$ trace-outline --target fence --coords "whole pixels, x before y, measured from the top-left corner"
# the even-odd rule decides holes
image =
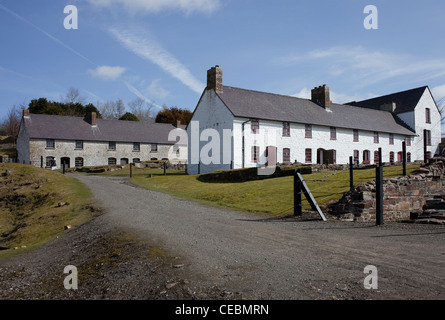
[[[298,171],[296,169],[294,176],[294,216],[300,216],[302,212],[301,195],[304,193],[313,211],[317,211],[324,221],[327,221],[324,215],[321,211],[312,194],[317,194],[319,189],[325,190],[331,186],[343,182],[349,181],[349,191],[354,191],[354,168],[353,159],[352,155],[349,159],[349,177],[344,179],[332,179],[331,177],[340,173],[338,172],[331,173],[318,179],[310,179],[305,181],[316,182],[329,182],[311,190],[310,191],[305,182]],[[375,192],[376,204],[375,217],[376,225],[381,225],[385,222],[383,218],[384,210],[383,201],[384,197],[383,178],[383,164],[382,149],[379,147],[378,154],[378,162],[375,168]],[[406,146],[404,141],[402,147],[402,176],[406,176],[407,171],[406,168],[407,163],[406,158]],[[333,197],[340,194],[344,194],[345,190],[341,192],[333,192],[328,195],[318,199],[319,202]]]

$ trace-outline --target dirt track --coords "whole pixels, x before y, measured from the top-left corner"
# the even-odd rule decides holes
[[[108,212],[89,224],[68,232],[65,236],[37,251],[5,262],[0,262],[0,298],[33,298],[118,299],[220,299],[445,299],[445,226],[386,223],[378,227],[371,224],[330,221],[326,222],[289,219],[269,219],[233,211],[209,207],[132,186],[122,179],[82,175],[75,176],[90,187],[99,203]],[[68,264],[76,265],[83,276],[77,293],[63,289],[63,266]],[[378,290],[364,290],[364,268],[368,265],[376,266],[378,271]],[[138,235],[140,241],[128,240],[122,232]],[[33,285],[38,287],[34,296],[30,292]],[[113,242],[116,235],[125,240]],[[40,279],[47,279],[46,288]]]

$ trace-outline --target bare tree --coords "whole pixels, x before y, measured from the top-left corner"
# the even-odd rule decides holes
[[[125,113],[125,106],[123,100],[119,98],[115,103],[115,111],[116,113],[115,118],[118,119],[122,117]]]
[[[25,108],[24,106],[20,106],[14,105],[8,111],[6,115],[0,125],[2,128],[1,132],[2,131],[8,136],[12,137],[15,145],[19,131],[22,113]]]
[[[119,99],[115,101],[99,102],[97,102],[97,108],[102,116],[103,119],[118,119],[121,117],[125,114],[125,107],[124,102],[121,100],[123,99]]]
[[[62,101],[67,104],[73,104],[77,103],[84,104],[85,102],[85,98],[81,96],[80,95],[79,90],[76,88],[70,87],[66,95],[63,98],[62,96]]]
[[[128,105],[130,107],[131,113],[133,113],[139,120],[144,121],[148,120],[152,118],[152,114],[153,104],[147,102],[143,99],[139,97],[137,97],[137,98],[129,102]]]

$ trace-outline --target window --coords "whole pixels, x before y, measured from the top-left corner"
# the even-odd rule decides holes
[[[140,163],[140,161],[141,163],[140,158],[133,158],[132,161],[134,163]]]
[[[425,115],[426,123],[431,123],[431,117],[430,110],[431,109],[427,108],[425,110]]]
[[[108,165],[116,165],[117,161],[116,162],[116,158],[108,158]]]
[[[431,146],[431,131],[429,130],[425,130],[425,139],[427,146]]]
[[[359,130],[354,129],[353,132],[353,142],[359,142]]]
[[[312,138],[312,125],[305,125],[305,138]]]
[[[394,152],[390,152],[389,157],[390,164],[391,163],[395,162],[394,161]]]
[[[334,127],[330,127],[330,139],[332,140],[336,140],[336,128]]]
[[[133,145],[133,151],[140,151],[140,143],[138,142],[134,142]]]
[[[129,159],[127,158],[121,158],[120,160],[120,164],[123,165],[127,165],[129,163]]]
[[[403,160],[403,154],[400,150],[397,154],[397,160],[398,162],[402,162]]]
[[[363,155],[363,164],[369,164],[370,162],[370,151],[368,150],[364,150]]]
[[[284,148],[283,151],[283,163],[290,163],[290,148]]]
[[[75,160],[75,167],[83,167],[84,165],[84,159],[81,157],[76,157]]]
[[[379,163],[379,151],[377,150],[378,151],[374,151],[374,162],[375,164]]]
[[[46,158],[46,167],[51,167],[56,166],[55,158],[50,156],[49,156],[47,157]]]
[[[259,131],[259,121],[257,120],[251,120],[251,131],[253,134],[257,134]]]
[[[374,143],[379,143],[379,133],[378,132],[374,132]]]
[[[353,153],[353,160],[355,164],[359,164],[359,150],[354,150]]]
[[[394,144],[394,136],[391,132],[389,135],[389,144],[392,145]]]
[[[151,144],[151,151],[158,151],[158,145],[156,144]]]
[[[83,141],[81,140],[76,140],[75,143],[75,149],[83,149]]]
[[[53,139],[46,139],[46,148],[49,148],[54,149],[55,147],[55,140]]]
[[[305,150],[305,162],[308,163],[312,163],[312,149],[308,148],[306,149]]]
[[[108,146],[108,150],[116,150],[116,142],[109,142]]]
[[[288,122],[283,122],[283,131],[282,135],[288,137],[290,136],[290,123]]]
[[[406,146],[411,146],[411,137],[407,137],[406,140]]]
[[[259,154],[259,146],[252,146],[251,155],[252,162],[258,162]]]
[[[411,154],[409,151],[407,154],[407,162],[410,163],[411,161]]]

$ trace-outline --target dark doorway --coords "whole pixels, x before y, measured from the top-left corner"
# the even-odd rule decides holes
[[[62,157],[60,162],[62,167],[63,165],[64,164],[65,164],[65,168],[70,168],[70,158],[68,157]]]

